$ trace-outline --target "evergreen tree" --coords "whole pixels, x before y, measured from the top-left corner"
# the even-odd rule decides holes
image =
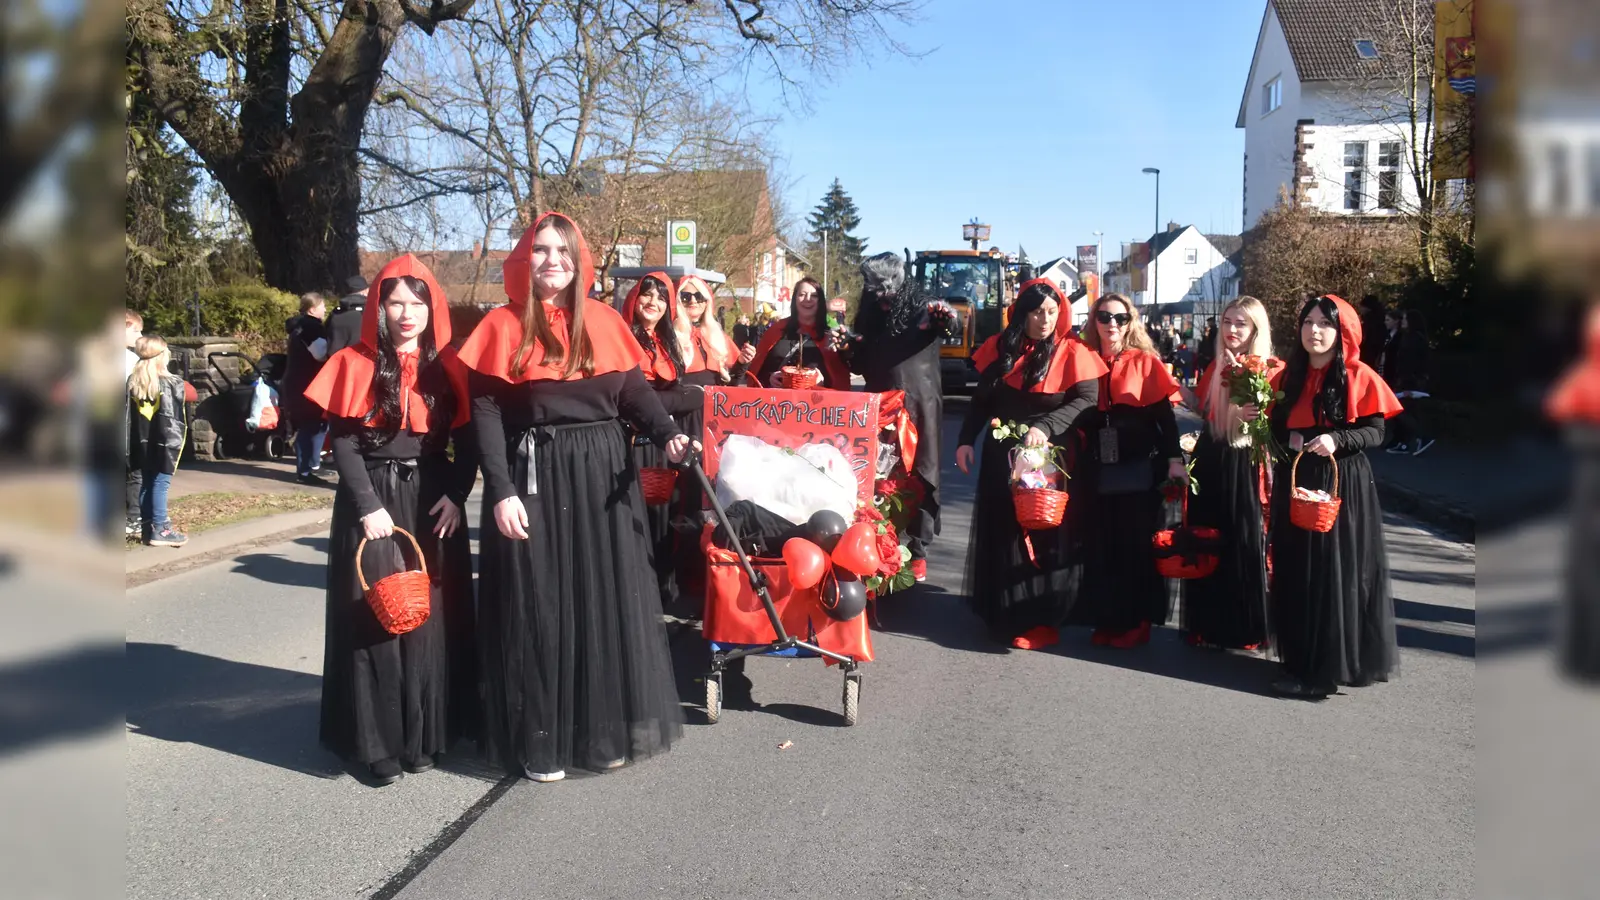
[[[860,263],[866,254],[867,240],[852,233],[861,223],[860,212],[837,178],[808,219],[809,232],[812,238],[807,244],[808,255],[812,262],[809,273],[820,281],[824,273],[823,234],[827,234],[826,272],[828,281],[824,288],[828,297],[846,297],[853,305],[861,290]]]

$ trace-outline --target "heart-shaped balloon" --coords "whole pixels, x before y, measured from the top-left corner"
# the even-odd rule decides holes
[[[861,522],[849,527],[840,538],[830,555],[834,564],[862,578],[868,577],[876,573],[882,562],[877,549],[877,533],[873,523]]]
[[[823,579],[828,570],[828,558],[822,549],[814,543],[803,538],[791,538],[783,545],[782,554],[791,584],[798,589],[805,590],[817,586]]]

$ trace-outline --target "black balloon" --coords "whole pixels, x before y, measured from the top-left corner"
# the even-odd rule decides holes
[[[867,591],[863,582],[852,573],[835,567],[825,579],[822,586],[821,603],[825,612],[832,618],[839,621],[847,621],[860,615],[865,611],[867,604]]]
[[[831,510],[823,509],[813,514],[807,522],[807,535],[826,552],[831,554],[849,525],[841,515]]]

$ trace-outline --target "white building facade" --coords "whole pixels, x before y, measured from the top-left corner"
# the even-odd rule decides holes
[[[1200,303],[1208,307],[1220,306],[1238,296],[1239,276],[1235,266],[1197,227],[1173,225],[1166,231],[1152,237],[1151,244],[1157,250],[1153,266],[1137,267],[1133,270],[1141,273],[1146,290],[1135,292],[1123,290],[1138,306],[1161,305],[1186,301]],[[1129,287],[1134,279],[1131,275],[1117,274],[1107,285]]]
[[[1268,0],[1235,125],[1246,130],[1242,207],[1243,229],[1248,230],[1285,195],[1326,213],[1383,216],[1416,210],[1418,203],[1411,142],[1432,137],[1429,131],[1412,129],[1405,107],[1397,108],[1394,91],[1376,78],[1381,49],[1348,4],[1313,3],[1306,0]],[[1426,109],[1427,97],[1421,97],[1418,108]]]

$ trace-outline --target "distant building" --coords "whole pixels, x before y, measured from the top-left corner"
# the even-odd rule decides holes
[[[1242,239],[1235,235],[1205,235],[1195,227],[1169,223],[1166,230],[1151,236],[1149,241],[1130,245],[1138,250],[1110,263],[1104,278],[1107,292],[1122,293],[1142,308],[1158,303],[1164,313],[1172,303],[1188,304],[1180,313],[1206,311],[1211,314],[1239,295],[1238,254]],[[1150,263],[1146,248],[1154,248],[1154,266]]]

